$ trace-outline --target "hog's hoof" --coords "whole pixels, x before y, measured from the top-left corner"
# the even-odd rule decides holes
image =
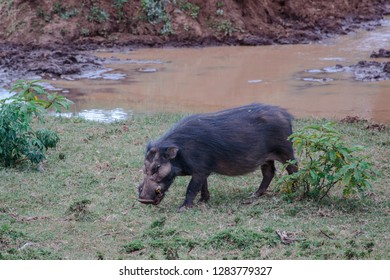
[[[204,198],[202,197],[201,197],[198,202],[199,203],[207,203],[209,201],[209,197]]]
[[[253,203],[256,199],[255,197],[249,197],[249,198],[242,201],[241,204],[243,204],[248,205]]]
[[[194,207],[191,205],[182,205],[178,210],[178,212],[184,212],[188,210],[188,209]]]
[[[250,204],[254,203],[257,199],[265,193],[266,192],[258,193],[260,192],[256,192],[252,194],[249,198],[242,201],[242,204]]]
[[[262,191],[257,191],[253,193],[250,197],[250,198],[254,198],[255,199],[259,197],[264,195],[266,193],[265,189],[264,191],[260,190]]]

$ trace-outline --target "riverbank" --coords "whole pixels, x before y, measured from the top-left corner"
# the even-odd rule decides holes
[[[73,1],[27,1],[18,0],[14,1],[1,1],[0,6],[0,41],[17,44],[46,46],[61,45],[75,45],[92,47],[96,45],[111,47],[120,45],[145,46],[153,47],[165,45],[178,46],[199,46],[223,44],[246,45],[288,44],[307,43],[338,34],[345,34],[359,28],[371,29],[377,25],[379,20],[390,11],[390,4],[388,0],[357,1],[353,0],[316,1],[296,0],[262,1],[254,0],[241,1],[227,0],[212,0],[208,1],[190,0],[156,1],[152,0],[136,1]]]
[[[258,172],[240,177],[211,176],[209,183],[211,199],[207,205],[197,205],[185,213],[178,213],[177,209],[183,199],[189,177],[177,178],[160,207],[140,204],[136,201],[138,184],[142,179],[142,168],[145,146],[149,139],[155,139],[183,116],[175,114],[153,114],[149,115],[137,115],[126,121],[109,124],[90,122],[77,118],[49,118],[46,126],[57,131],[61,140],[56,150],[49,150],[47,159],[40,171],[28,164],[9,169],[0,168],[1,183],[0,188],[0,259],[256,259],[388,259],[389,246],[388,231],[390,168],[390,132],[388,128],[381,130],[367,127],[367,123],[354,119],[344,120],[350,123],[339,123],[334,127],[343,134],[350,145],[362,145],[366,147],[365,153],[380,173],[378,179],[372,182],[373,188],[363,200],[354,199],[344,200],[335,192],[333,198],[327,198],[320,203],[303,200],[288,204],[276,190],[276,180],[272,182],[269,192],[251,205],[241,203],[257,188],[261,176]],[[309,124],[322,124],[325,120],[299,119],[294,122],[295,131]],[[275,232],[284,231],[297,240],[286,246]],[[284,169],[278,166],[277,177]]]

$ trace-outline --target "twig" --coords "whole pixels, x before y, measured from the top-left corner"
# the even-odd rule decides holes
[[[333,240],[335,238],[333,238],[324,232],[325,231],[320,230],[321,233],[328,238]]]
[[[322,200],[325,196],[327,196],[331,188],[333,188],[333,186],[337,183],[339,182],[337,181],[330,185],[327,190],[325,192],[319,199],[318,201]]]
[[[190,253],[194,248],[195,247],[191,246],[188,251],[187,253],[189,256]]]
[[[110,233],[104,233],[100,235],[99,235],[94,239],[100,238],[106,236],[111,236],[116,235],[122,233],[120,232],[112,232]]]
[[[18,214],[11,212],[8,214],[13,218],[17,220],[19,222],[27,222],[37,220],[41,220],[50,219],[50,217],[44,216],[38,216],[24,217],[20,217]]]

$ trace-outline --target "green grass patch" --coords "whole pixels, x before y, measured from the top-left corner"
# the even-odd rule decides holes
[[[261,178],[261,172],[238,177],[229,177],[213,175],[209,178],[210,202],[205,205],[200,204],[185,212],[179,214],[178,209],[184,199],[189,177],[178,177],[159,206],[143,205],[137,201],[137,187],[143,177],[142,168],[146,143],[152,139],[156,139],[183,116],[176,114],[156,114],[152,115],[137,115],[128,121],[109,124],[91,122],[80,119],[49,118],[46,127],[57,132],[60,140],[56,148],[47,151],[46,159],[40,168],[26,161],[12,168],[0,168],[0,259],[389,259],[390,246],[388,231],[390,204],[390,130],[380,131],[366,129],[364,124],[336,124],[335,128],[343,134],[347,144],[365,146],[364,155],[368,155],[379,174],[367,196],[362,198],[355,196],[345,199],[337,188],[319,202],[312,200],[290,201],[277,191],[276,182],[285,172],[280,164],[276,176],[266,195],[249,204],[242,203],[258,188]],[[309,124],[316,125],[324,124],[326,120],[302,119],[294,122],[295,131]],[[286,231],[295,241],[286,246],[275,231]]]

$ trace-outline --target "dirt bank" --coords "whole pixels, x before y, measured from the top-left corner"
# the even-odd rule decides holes
[[[164,44],[185,45],[232,44],[257,45],[279,43],[283,44],[307,42],[320,39],[331,34],[343,34],[363,25],[370,29],[368,21],[381,19],[389,11],[390,0],[279,0],[275,1],[265,0],[145,0],[139,1],[117,0],[80,0],[60,1],[38,0],[28,1],[24,0],[0,1],[0,41],[21,44],[46,45],[56,43],[79,43],[92,42],[108,45],[123,44],[155,46]]]

